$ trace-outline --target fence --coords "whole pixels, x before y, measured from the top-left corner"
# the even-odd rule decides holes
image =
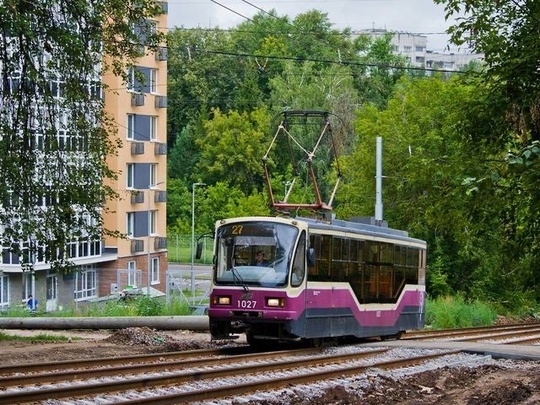
[[[169,262],[187,263],[191,263],[192,257],[191,243],[192,243],[191,235],[168,234],[167,239],[168,258]],[[203,245],[202,255],[200,260],[195,259],[193,263],[210,264],[212,260],[213,239],[203,238],[201,241]],[[197,239],[199,235],[195,235],[195,244],[193,254],[194,256],[195,254]]]
[[[196,269],[192,271],[188,270],[173,270],[169,269],[166,273],[166,299],[168,303],[175,299],[186,303],[194,310],[194,314],[203,315],[208,307],[211,279],[211,274],[209,270]]]

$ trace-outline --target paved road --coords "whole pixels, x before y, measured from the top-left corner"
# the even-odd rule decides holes
[[[168,266],[170,270],[177,271],[179,270],[184,271],[191,271],[191,264],[189,263],[177,263],[169,262]],[[198,273],[205,272],[210,273],[212,269],[212,265],[208,265],[194,264],[193,270]]]

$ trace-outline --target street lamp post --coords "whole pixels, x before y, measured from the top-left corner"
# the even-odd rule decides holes
[[[198,182],[192,184],[192,212],[191,241],[191,297],[194,298],[195,288],[194,263],[194,259],[195,231],[195,190],[196,186],[204,186],[207,184]]]
[[[150,298],[151,290],[151,286],[150,288],[151,282],[151,203],[151,192],[153,188],[164,183],[160,182],[153,185],[149,183],[148,194],[147,210],[148,222],[148,229],[147,244],[148,242],[147,251],[147,294]]]

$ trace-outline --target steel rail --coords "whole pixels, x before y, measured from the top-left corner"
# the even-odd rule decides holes
[[[197,390],[189,392],[182,392],[124,401],[120,402],[123,404],[147,404],[166,405],[220,398],[233,395],[239,395],[261,390],[274,390],[292,385],[311,383],[315,381],[326,380],[359,374],[373,368],[389,369],[418,364],[424,361],[452,354],[459,353],[459,351],[448,351],[448,352],[383,362],[378,362],[368,365],[354,365],[347,367],[332,370],[313,372],[307,372],[293,376],[271,378],[259,381],[240,384],[235,384],[211,389]]]
[[[198,358],[192,357],[182,360],[170,361],[161,357],[157,358],[155,363],[141,362],[137,364],[123,364],[112,367],[96,368],[83,368],[76,367],[55,372],[53,375],[46,371],[41,373],[33,374],[21,375],[19,371],[8,376],[0,376],[0,387],[19,386],[41,383],[49,383],[63,381],[71,381],[95,378],[133,374],[142,374],[161,370],[165,369],[170,370],[176,370],[190,368],[237,363],[240,361],[252,361],[277,358],[284,356],[305,355],[320,353],[321,349],[317,348],[310,348],[291,351],[280,351],[250,354],[237,355],[226,357]],[[194,353],[196,357],[200,353]]]
[[[303,366],[311,366],[317,364],[335,364],[368,357],[385,352],[389,349],[375,349],[364,352],[339,355],[328,355],[311,357],[304,359],[299,359],[269,362],[264,364],[242,365],[235,367],[226,367],[213,370],[204,370],[170,373],[164,375],[139,377],[107,382],[74,384],[67,386],[39,388],[32,386],[27,391],[22,390],[0,393],[0,404],[8,404],[73,397],[79,397],[87,395],[118,392],[133,389],[147,389],[155,386],[172,385],[188,382],[257,373],[265,371],[272,371],[288,369]]]

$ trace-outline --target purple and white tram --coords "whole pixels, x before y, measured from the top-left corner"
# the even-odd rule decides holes
[[[306,341],[320,342],[347,336],[393,338],[399,337],[403,331],[422,328],[424,320],[426,244],[423,240],[410,238],[406,232],[363,223],[338,220],[324,221],[309,218],[267,217],[244,217],[220,220],[216,224],[213,279],[208,312],[212,339],[232,339],[245,332],[249,344],[266,343],[270,341]],[[257,265],[256,256],[264,254],[265,261]]]

